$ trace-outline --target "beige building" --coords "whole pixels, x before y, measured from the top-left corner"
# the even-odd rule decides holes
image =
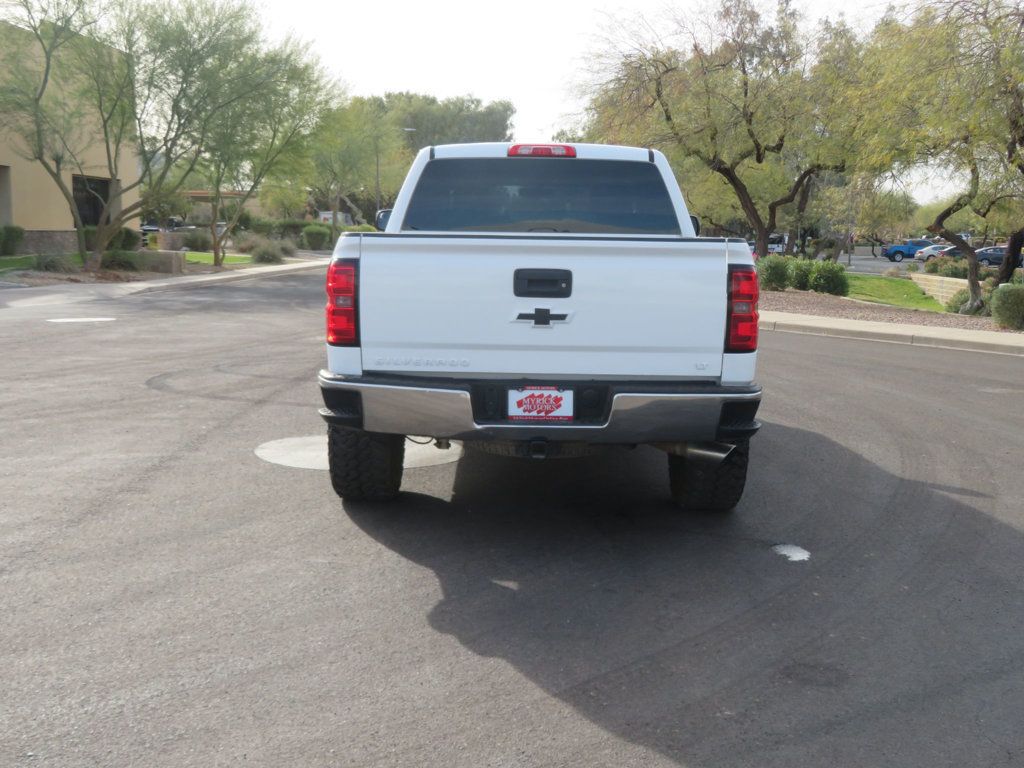
[[[25,229],[25,238],[19,250],[26,253],[73,252],[77,248],[73,217],[68,203],[58,186],[38,162],[26,159],[27,148],[13,131],[0,123],[0,226],[12,224]],[[138,180],[138,163],[133,150],[123,147],[118,164],[121,179],[111,180],[106,159],[106,149],[98,129],[93,136],[87,131],[77,137],[82,162],[80,168],[66,168],[62,174],[65,184],[73,191],[76,205],[85,224],[97,224],[102,207],[94,192],[108,199],[113,184],[130,185]],[[0,45],[9,45],[14,41],[24,44],[25,32],[0,21]],[[122,205],[128,205],[138,200],[140,190],[136,188],[123,195]]]

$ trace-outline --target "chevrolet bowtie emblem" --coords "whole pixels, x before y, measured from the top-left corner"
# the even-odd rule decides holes
[[[550,326],[552,322],[565,322],[568,316],[567,314],[553,314],[548,308],[536,308],[532,314],[525,313],[521,313],[517,316],[517,320],[533,321],[534,326]]]

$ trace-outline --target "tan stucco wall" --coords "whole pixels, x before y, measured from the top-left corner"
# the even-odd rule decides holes
[[[56,184],[47,174],[39,164],[25,159],[17,149],[25,150],[14,137],[0,133],[0,166],[9,166],[9,173],[11,197],[11,222],[28,230],[54,231],[74,229],[73,219],[67,202]],[[104,150],[101,144],[96,144],[84,155],[86,175],[109,179]],[[132,151],[122,151],[119,161],[119,170],[122,186],[135,183],[138,178],[137,162]],[[133,203],[139,199],[138,188],[123,194],[123,206]],[[62,174],[68,187],[72,189],[72,178],[77,172],[66,171]]]
[[[68,204],[57,185],[37,162],[24,159],[26,148],[18,137],[0,124],[0,166],[9,166],[10,206],[10,221],[0,221],[0,224],[12,223],[30,231],[68,231],[74,228],[72,215]],[[82,162],[84,175],[110,179],[103,142],[98,129],[94,141],[83,143]],[[118,173],[123,187],[135,183],[138,178],[138,165],[133,146],[121,151],[118,160]],[[0,42],[10,45],[13,39],[23,44],[25,32],[0,21]],[[68,189],[72,189],[72,176],[81,173],[78,169],[67,168],[62,174]],[[122,206],[138,201],[139,192],[137,188],[123,195]],[[3,206],[0,216],[7,218],[7,206]]]

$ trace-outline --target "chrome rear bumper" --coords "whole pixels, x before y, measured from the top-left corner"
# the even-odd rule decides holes
[[[327,406],[320,412],[327,421],[368,431],[467,440],[524,440],[539,439],[604,443],[697,442],[736,439],[752,435],[760,425],[753,417],[761,398],[760,387],[732,388],[706,385],[669,387],[651,387],[652,392],[636,391],[637,385],[626,387],[611,384],[610,403],[606,417],[598,423],[551,424],[478,422],[475,418],[469,382],[447,382],[437,385],[421,381],[414,384],[369,381],[364,378],[346,378],[321,371],[318,378]],[[728,403],[747,404],[727,408]],[[338,398],[341,392],[356,393]]]

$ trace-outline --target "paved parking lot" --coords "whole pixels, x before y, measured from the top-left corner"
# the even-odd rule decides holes
[[[1022,381],[1019,358],[777,333],[765,333],[760,376],[767,392],[745,500],[727,519],[681,514],[668,505],[664,455],[647,448],[586,459],[531,463],[467,452],[458,462],[407,470],[403,498],[392,508],[340,505],[321,470],[283,467],[258,458],[253,450],[268,441],[321,434],[315,373],[321,362],[321,276],[311,274],[107,301],[0,309],[2,432],[0,474],[0,766],[701,766],[1024,766],[1024,588],[1024,493],[1020,483]],[[776,545],[799,547],[810,559],[789,560]]]

